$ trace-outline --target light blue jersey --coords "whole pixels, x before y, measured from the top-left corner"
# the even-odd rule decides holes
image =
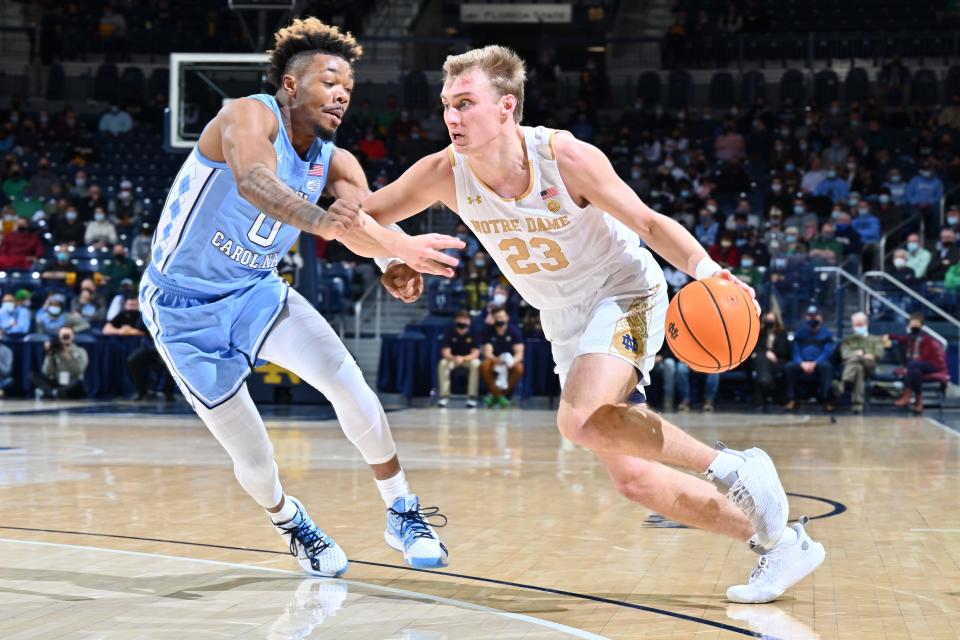
[[[235,395],[256,363],[259,349],[287,301],[288,287],[274,269],[299,236],[299,229],[273,220],[239,194],[234,176],[227,164],[210,160],[194,148],[173,182],[153,239],[151,264],[141,282],[140,299],[144,322],[154,338],[159,351],[188,400],[199,399],[208,409],[219,405]],[[277,175],[304,199],[316,203],[325,185],[334,143],[316,140],[303,159],[292,147],[274,96],[262,94],[250,96],[270,108],[280,124],[274,147],[277,157]]]

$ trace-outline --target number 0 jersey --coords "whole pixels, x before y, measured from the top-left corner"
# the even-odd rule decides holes
[[[662,271],[650,253],[640,246],[639,235],[596,206],[579,207],[566,191],[551,145],[556,130],[521,126],[530,169],[530,183],[525,193],[517,198],[503,199],[480,180],[471,169],[468,157],[459,154],[451,144],[449,152],[455,178],[459,215],[470,227],[509,281],[529,304],[541,310],[559,309],[580,303],[598,291],[611,275],[626,271],[635,274],[635,290],[652,289],[664,280]]]
[[[235,178],[227,164],[206,159],[196,147],[186,159],[172,185],[153,239],[150,275],[156,283],[211,295],[225,295],[241,290],[274,273],[274,269],[299,236],[300,230],[273,220],[239,194]],[[303,199],[316,203],[325,185],[334,144],[316,139],[304,159],[294,150],[280,116],[279,106],[273,96],[265,94],[250,95],[273,111],[278,123],[278,133],[273,145],[277,159],[277,175]]]

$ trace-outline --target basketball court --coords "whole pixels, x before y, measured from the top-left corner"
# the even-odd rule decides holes
[[[352,563],[344,579],[315,579],[302,574],[262,512],[235,481],[227,455],[185,406],[54,404],[6,400],[0,418],[0,632],[2,638],[458,638],[954,638],[960,636],[960,523],[955,492],[960,485],[960,433],[932,419],[899,417],[840,418],[835,425],[820,416],[717,414],[673,415],[677,423],[701,439],[739,446],[757,445],[770,452],[791,495],[791,518],[810,515],[810,534],[828,547],[825,565],[772,605],[733,605],[724,600],[726,587],[745,580],[757,558],[741,545],[664,520],[619,496],[591,452],[564,444],[555,427],[553,412],[536,410],[405,409],[389,413],[402,461],[415,491],[450,518],[442,533],[452,555],[449,567],[440,571],[412,570],[383,542],[384,510],[371,475],[334,420],[315,407],[265,412],[285,486],[348,553]]]

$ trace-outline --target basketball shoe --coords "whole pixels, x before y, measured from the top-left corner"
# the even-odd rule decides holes
[[[324,623],[326,619],[335,615],[348,595],[348,581],[314,578],[307,578],[301,582],[284,611],[270,627],[266,636],[268,640],[290,640],[310,637],[314,629]]]
[[[761,547],[770,549],[779,541],[787,524],[789,506],[787,497],[772,461],[765,452],[757,448],[740,451],[733,450],[718,442],[716,447],[721,451],[705,474],[730,500],[744,512],[753,524]]]
[[[762,638],[788,638],[792,640],[816,640],[821,637],[805,624],[774,605],[767,605],[761,606],[742,604],[729,604],[726,609],[726,617],[739,621],[745,622]]]
[[[808,520],[806,516],[790,527],[796,534],[795,540],[790,534],[791,541],[787,542],[782,541],[768,550],[762,548],[752,539],[750,543],[754,551],[762,554],[757,566],[749,577],[748,584],[732,586],[727,591],[727,599],[733,602],[747,604],[756,604],[770,602],[777,599],[782,593],[804,578],[821,565],[825,558],[825,550],[822,544],[812,540],[806,532],[804,526]]]
[[[345,573],[348,567],[348,560],[343,550],[313,522],[299,501],[291,496],[285,496],[296,506],[297,512],[291,520],[273,524],[282,537],[288,542],[290,551],[306,572],[323,577],[336,577]]]
[[[397,499],[387,510],[387,524],[384,536],[388,545],[404,554],[404,560],[408,565],[418,568],[436,568],[446,566],[448,562],[448,553],[446,548],[433,528],[424,518],[437,517],[442,518],[443,522],[434,526],[440,527],[445,526],[447,519],[436,507],[421,509],[417,495],[408,495]]]

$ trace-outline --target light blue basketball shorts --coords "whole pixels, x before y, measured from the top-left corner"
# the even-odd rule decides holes
[[[181,390],[193,407],[195,399],[211,410],[233,397],[257,364],[257,354],[287,301],[290,286],[276,274],[265,277],[227,296],[211,295],[178,287],[151,269],[142,278],[139,297],[144,322],[153,337],[159,352]]]

